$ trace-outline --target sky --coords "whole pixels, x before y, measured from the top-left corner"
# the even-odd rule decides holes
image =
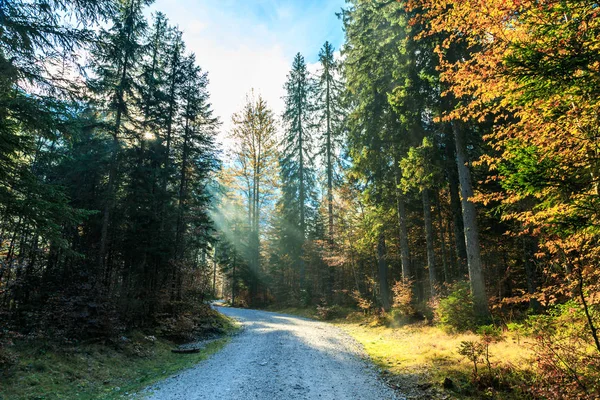
[[[335,15],[345,4],[345,0],[156,0],[150,11],[163,11],[167,16],[171,24],[179,27],[184,33],[184,39],[188,49],[196,54],[197,63],[209,74],[211,99],[215,113],[223,123],[222,141],[231,127],[231,115],[242,108],[246,95],[253,89],[265,99],[278,117],[282,114],[283,106],[284,84],[295,54],[299,52],[304,56],[311,70],[315,71],[320,47],[328,39],[338,51],[343,41],[342,23]]]

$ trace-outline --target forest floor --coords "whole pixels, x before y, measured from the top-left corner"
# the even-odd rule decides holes
[[[37,340],[17,341],[10,348],[10,354],[17,360],[15,365],[7,371],[0,371],[0,400],[101,399],[120,399],[182,370],[196,365],[224,347],[239,329],[236,324],[225,322],[226,332],[220,337],[194,343],[194,347],[201,349],[198,353],[186,354],[175,354],[171,350],[177,348],[176,344],[168,340],[146,335],[140,332],[131,332],[114,341],[108,342],[86,343],[81,342],[68,344]]]
[[[430,325],[424,322],[416,322],[402,325],[391,323],[383,324],[380,320],[364,317],[355,312],[344,318],[331,319],[329,322],[345,331],[364,347],[365,351],[376,366],[381,377],[388,385],[397,390],[409,399],[493,399],[514,400],[523,398],[518,392],[509,388],[497,388],[473,385],[473,364],[457,352],[461,342],[471,341],[476,342],[480,337],[472,333],[449,333],[439,327]],[[500,342],[490,344],[490,361],[493,366],[510,366],[514,370],[530,372],[532,355],[531,346],[526,343],[526,339],[506,332]],[[312,318],[319,318],[316,309],[304,308],[281,308],[277,311]],[[480,372],[487,367],[479,364]],[[452,387],[443,388],[447,377],[446,384]]]

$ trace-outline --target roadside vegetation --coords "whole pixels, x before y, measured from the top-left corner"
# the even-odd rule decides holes
[[[494,324],[465,326],[462,320],[445,319],[442,323],[439,317],[439,306],[431,309],[433,319],[404,314],[397,306],[389,314],[376,309],[360,310],[350,307],[269,307],[270,310],[333,323],[362,344],[368,356],[377,367],[381,378],[409,399],[431,398],[436,399],[458,398],[473,399],[521,399],[574,398],[568,393],[587,391],[597,393],[600,376],[594,349],[589,343],[584,311],[574,301],[553,309],[546,315],[525,316],[520,322],[498,322]]]
[[[0,399],[30,400],[35,399],[117,399],[134,393],[158,381],[197,364],[222,348],[237,331],[237,323],[215,312],[210,318],[203,318],[203,327],[192,332],[174,331],[158,330],[150,334],[139,331],[124,332],[119,336],[111,339],[80,341],[76,340],[58,341],[54,338],[15,337],[8,346],[0,349]],[[183,342],[199,351],[195,353],[184,354],[171,352]]]

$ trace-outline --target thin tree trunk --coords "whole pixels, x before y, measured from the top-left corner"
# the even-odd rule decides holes
[[[305,199],[304,176],[303,138],[302,123],[301,124],[302,117],[302,109],[300,108],[298,112],[299,143],[299,177],[300,181],[299,194],[300,218],[301,242],[300,261],[300,288],[304,290],[305,284],[305,263],[303,257],[303,253],[304,243],[306,236],[305,213]]]
[[[232,282],[231,290],[232,296],[232,306],[235,306],[235,300],[236,290],[235,292],[236,286],[236,257],[234,252],[233,262]]]
[[[424,189],[422,192],[422,197],[424,221],[426,238],[426,248],[430,287],[430,293],[431,297],[435,297],[437,293],[436,288],[438,282],[435,261],[435,255],[433,229],[431,210],[431,204],[429,196],[429,189]]]
[[[216,288],[216,284],[217,264],[217,244],[215,243],[214,253],[213,258],[213,276],[212,289],[213,297],[217,297]]]
[[[535,264],[533,260],[535,243],[534,242],[535,239],[527,236],[523,236],[522,239],[524,266],[526,275],[526,279],[528,294],[532,295],[536,293],[538,285],[536,273],[535,268]],[[530,308],[535,311],[539,311],[541,308],[539,301],[535,298],[531,298],[529,302]]]
[[[439,194],[437,191],[435,196],[436,202],[436,207],[438,216],[439,224],[439,229],[441,248],[442,261],[444,277],[444,282],[449,282],[450,278],[449,275],[447,257],[446,232],[444,221],[442,216],[441,207],[439,196]]]
[[[382,231],[379,235],[377,248],[378,268],[378,272],[380,291],[380,300],[383,308],[387,313],[391,308],[390,297],[387,276],[387,269],[386,250],[385,237]]]
[[[396,166],[395,181],[397,187],[396,192],[397,212],[399,232],[399,239],[401,262],[402,278],[405,281],[413,279],[410,269],[410,254],[409,249],[406,216],[405,198],[401,191],[398,187],[400,183],[400,173],[399,162],[396,158],[395,162]]]

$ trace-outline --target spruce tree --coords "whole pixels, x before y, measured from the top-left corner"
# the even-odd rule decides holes
[[[108,30],[104,30],[92,54],[92,67],[97,76],[90,84],[100,111],[105,114],[105,121],[106,131],[112,138],[111,157],[104,203],[102,214],[102,225],[98,256],[98,260],[101,273],[106,273],[110,267],[106,266],[111,216],[115,204],[117,191],[121,183],[119,177],[119,161],[122,142],[132,136],[131,130],[134,123],[128,100],[137,96],[135,89],[135,82],[137,78],[136,63],[141,54],[142,45],[141,41],[146,28],[146,22],[142,12],[144,7],[151,3],[147,0],[124,0],[118,3],[118,10],[113,19],[113,26]]]
[[[325,42],[319,53],[319,60],[321,69],[318,78],[317,92],[318,96],[317,109],[319,114],[319,124],[321,133],[320,152],[324,160],[326,182],[328,235],[330,246],[334,240],[334,227],[333,194],[337,160],[341,145],[341,125],[343,121],[343,112],[342,97],[343,85],[339,78],[340,72],[338,64],[334,57],[334,48],[329,42]]]
[[[282,205],[289,231],[287,237],[292,239],[288,245],[292,246],[288,251],[292,256],[295,264],[299,266],[300,282],[300,288],[304,288],[305,272],[305,266],[302,258],[304,241],[306,240],[308,228],[307,223],[309,214],[316,211],[315,178],[313,149],[314,113],[314,96],[315,86],[308,72],[304,58],[299,52],[295,57],[285,86],[286,94],[284,98],[285,106],[283,117],[285,128],[284,139],[282,145],[281,169],[282,187]]]

